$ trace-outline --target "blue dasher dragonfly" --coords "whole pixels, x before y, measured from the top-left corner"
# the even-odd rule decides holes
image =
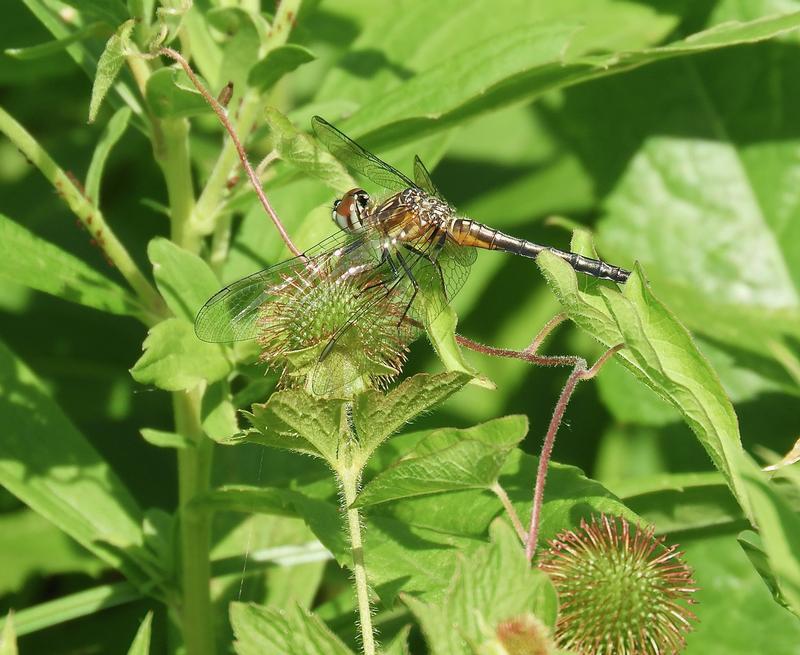
[[[519,239],[457,214],[456,210],[443,198],[419,156],[414,160],[414,181],[374,155],[317,115],[311,121],[316,138],[343,164],[386,190],[391,195],[377,202],[362,188],[351,189],[333,204],[332,219],[341,230],[300,255],[230,284],[209,299],[196,316],[195,333],[202,341],[231,342],[256,338],[266,346],[278,343],[285,352],[300,351],[309,344],[303,339],[310,334],[324,342],[313,354],[322,363],[344,342],[352,350],[369,341],[369,327],[389,318],[396,327],[390,346],[399,353],[442,311],[463,285],[480,248],[534,258],[546,249],[563,259],[578,272],[620,283],[626,282],[630,272],[606,262]],[[315,391],[323,394],[357,376],[367,362],[380,356],[366,351],[363,362],[351,361],[342,366],[334,386],[328,381]],[[373,377],[390,378],[399,373],[402,357],[371,369]],[[332,319],[324,314],[331,308],[332,288],[339,303]],[[297,330],[298,315],[308,323]]]

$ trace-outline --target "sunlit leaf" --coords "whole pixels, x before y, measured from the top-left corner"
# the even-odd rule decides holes
[[[67,300],[113,314],[136,315],[141,312],[140,306],[130,293],[74,256],[28,231],[23,226],[0,214],[0,275],[13,281]]]
[[[264,91],[270,88],[285,75],[296,69],[305,63],[313,61],[316,57],[309,49],[297,44],[285,44],[272,50],[251,69],[248,82],[252,86]]]
[[[143,344],[144,353],[129,371],[134,379],[142,384],[151,384],[161,389],[172,391],[190,390],[205,382],[212,382],[224,378],[230,370],[231,364],[224,354],[222,346],[201,341],[195,336],[193,324],[184,319],[172,318],[161,322],[149,330],[148,335]]]
[[[354,655],[320,619],[307,610],[296,605],[285,609],[266,607],[253,604],[233,603],[230,607],[230,618],[236,638],[234,645],[237,655],[262,655],[267,652],[277,655],[349,655]]]
[[[527,434],[527,421],[525,417],[513,416],[498,419],[464,430],[439,432],[422,441],[416,450],[417,456],[406,456],[371,480],[360,493],[354,505],[360,507],[398,499],[442,492],[469,489],[488,489],[496,480],[509,453]]]
[[[449,586],[438,600],[424,602],[405,594],[403,600],[410,608],[421,625],[431,652],[443,655],[467,655],[472,652],[470,645],[483,642],[499,623],[531,613],[537,616],[545,625],[554,626],[557,612],[556,592],[545,574],[530,566],[517,536],[507,524],[499,521],[492,525],[492,543],[481,548],[468,557],[460,557],[458,566]]]
[[[209,267],[201,258],[166,239],[156,238],[148,245],[148,256],[152,264],[156,284],[167,304],[174,314],[193,323],[199,309],[220,288],[216,277]]]
[[[0,418],[6,427],[0,443],[0,484],[101,559],[121,570],[134,582],[143,582],[143,570],[153,569],[142,548],[141,510],[127,488],[81,433],[76,429],[53,401],[37,377],[5,347],[0,344]]]

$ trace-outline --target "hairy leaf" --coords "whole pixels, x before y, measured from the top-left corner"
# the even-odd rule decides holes
[[[134,20],[126,20],[117,30],[106,43],[105,48],[99,59],[92,89],[88,119],[90,123],[94,122],[102,102],[125,62],[125,50],[128,46],[130,35],[135,24]]]

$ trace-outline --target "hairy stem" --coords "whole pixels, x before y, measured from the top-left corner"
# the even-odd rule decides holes
[[[536,551],[547,472],[556,436],[565,412],[575,388],[580,381],[590,379],[595,376],[606,362],[624,346],[620,344],[611,348],[605,352],[591,368],[587,368],[585,360],[581,359],[576,363],[566,382],[557,402],[547,430],[540,455],[534,492],[528,535],[526,541],[526,556],[532,561]]]
[[[351,507],[357,496],[360,474],[353,468],[346,468],[340,472],[340,481],[342,485],[344,507],[347,517],[348,527],[353,564],[353,568],[363,650],[364,655],[376,655],[376,646],[373,630],[362,540],[360,515],[358,509]]]
[[[61,169],[33,137],[11,116],[0,107],[0,131],[6,135],[31,163],[37,167],[91,235],[108,260],[118,269],[144,305],[145,311],[142,318],[147,324],[154,324],[164,315],[165,309],[162,299],[134,262],[126,249],[109,226],[99,208],[92,203],[66,172]]]
[[[178,450],[181,560],[181,593],[182,600],[180,610],[182,632],[187,655],[214,655],[215,649],[213,626],[213,610],[210,597],[211,568],[210,563],[210,517],[207,510],[193,501],[208,492],[210,485],[210,477],[212,445],[203,433],[200,415],[202,393],[195,391],[174,393],[173,400],[176,431],[191,440],[193,447]]]
[[[515,531],[523,544],[525,544],[527,537],[526,532],[512,503],[505,489],[500,485],[498,481],[495,481],[490,488],[493,493],[498,497],[502,504],[511,521]]]

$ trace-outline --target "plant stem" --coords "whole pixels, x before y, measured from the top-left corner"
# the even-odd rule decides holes
[[[607,350],[591,368],[587,368],[586,362],[582,358],[578,360],[568,378],[557,402],[547,430],[539,460],[530,520],[528,536],[526,540],[526,555],[530,562],[533,558],[536,551],[547,472],[555,439],[565,412],[575,388],[580,381],[593,378],[607,361],[617,352],[623,348],[622,343]]]
[[[523,544],[526,544],[526,532],[512,503],[505,489],[500,484],[498,480],[491,485],[490,489],[499,499],[511,521],[514,529]]]
[[[234,127],[228,118],[227,111],[209,92],[201,83],[188,63],[181,54],[170,48],[160,48],[159,53],[169,57],[179,63],[189,77],[193,84],[211,107],[225,128],[228,132],[237,154],[256,194],[264,209],[270,217],[283,240],[292,253],[299,256],[300,252],[295,246],[264,192],[253,168],[249,162],[247,155]]]
[[[347,515],[348,526],[353,565],[363,651],[364,655],[375,655],[376,647],[373,630],[368,587],[364,558],[359,510],[350,506],[356,500],[360,475],[354,468],[345,468],[340,473],[344,502],[344,510]]]
[[[180,610],[183,637],[187,655],[214,655],[215,647],[210,589],[211,570],[210,561],[210,517],[208,511],[201,504],[191,502],[209,491],[212,447],[211,441],[205,437],[201,424],[200,411],[202,395],[199,391],[173,393],[173,401],[176,431],[191,440],[195,447],[178,449],[178,469],[179,481],[181,568],[182,603]]]
[[[101,211],[82,192],[73,180],[55,162],[32,136],[11,116],[0,107],[0,131],[6,135],[30,162],[34,164],[51,184],[91,235],[106,257],[120,272],[145,306],[147,315],[143,317],[146,323],[153,324],[164,315],[165,309],[162,299],[134,262],[127,251],[106,222]]]
[[[170,207],[171,229],[171,239],[191,252],[199,252],[201,237],[192,222],[192,215],[195,204],[189,150],[189,123],[184,119],[165,119],[159,123],[157,131],[159,135],[154,147],[156,158],[162,169],[166,183]]]

